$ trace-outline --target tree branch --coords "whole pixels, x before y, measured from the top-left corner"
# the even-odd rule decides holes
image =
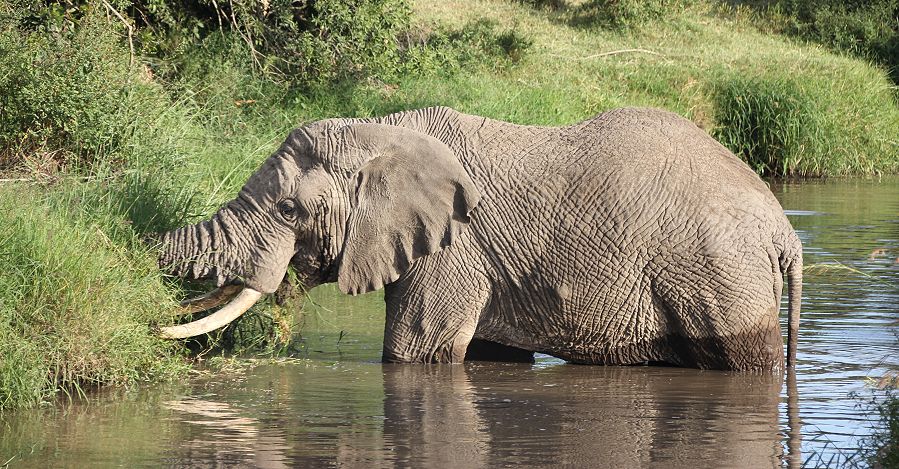
[[[119,13],[116,9],[105,0],[102,1],[102,2],[106,8],[112,12],[125,26],[127,30],[130,53],[129,65],[133,68],[134,62],[135,52],[134,48],[133,39],[133,28],[123,15]]]
[[[629,53],[643,53],[658,56],[664,56],[664,55],[650,50],[638,48],[633,48],[629,49],[623,49],[606,52],[582,57],[569,57],[558,55],[553,56],[558,57],[574,60],[587,60],[622,54]]]

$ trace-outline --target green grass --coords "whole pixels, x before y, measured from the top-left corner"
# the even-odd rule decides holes
[[[899,172],[899,112],[895,91],[884,70],[861,60],[836,55],[818,46],[798,44],[782,37],[760,33],[750,21],[722,14],[700,1],[678,9],[663,21],[625,30],[571,26],[571,8],[529,7],[504,2],[480,1],[461,9],[451,4],[420,2],[417,9],[432,21],[460,24],[482,15],[501,19],[501,24],[527,32],[534,41],[529,53],[519,66],[484,79],[481,70],[446,83],[403,83],[389,101],[396,103],[393,108],[442,102],[470,112],[526,123],[555,125],[568,124],[613,107],[629,105],[665,107],[687,116],[719,138],[763,174],[798,176],[886,173]],[[600,54],[631,49],[640,50],[610,55]]]
[[[752,18],[754,23],[771,32],[786,34],[801,40],[813,41],[833,50],[869,59],[882,65],[888,69],[894,84],[899,82],[899,0],[871,0],[859,1],[827,0],[808,1],[800,0],[744,0],[727,2],[731,7]]]
[[[72,394],[96,385],[125,385],[172,376],[185,367],[176,346],[153,337],[148,325],[174,306],[170,291],[164,287],[152,258],[136,239],[117,243],[105,234],[107,226],[118,221],[84,217],[82,213],[56,209],[41,200],[38,192],[25,187],[1,187],[0,192],[0,264],[5,268],[0,280],[0,408],[32,405],[46,401],[61,392]]]
[[[414,3],[411,32],[403,40],[402,63],[393,72],[337,82],[296,84],[258,68],[243,39],[227,31],[137,56],[133,67],[121,26],[100,11],[82,32],[45,37],[36,32],[24,35],[7,26],[0,34],[0,88],[19,93],[0,92],[0,178],[25,178],[38,183],[0,183],[0,258],[5,269],[0,278],[0,409],[43,402],[58,392],[98,384],[120,384],[167,377],[181,369],[183,347],[155,340],[148,326],[172,308],[183,287],[159,275],[151,250],[140,241],[147,235],[207,217],[230,198],[291,129],[310,121],[333,116],[370,116],[432,105],[449,105],[461,111],[524,124],[566,125],[618,106],[656,106],[679,112],[718,138],[765,175],[818,176],[899,172],[899,106],[887,73],[876,65],[758,30],[756,22],[701,1],[669,1],[659,8],[645,8],[634,2],[619,2],[612,13],[597,10],[604,2],[477,0],[469,3],[423,0]],[[264,302],[218,343],[246,350],[248,346],[272,347],[291,332],[283,309]]]

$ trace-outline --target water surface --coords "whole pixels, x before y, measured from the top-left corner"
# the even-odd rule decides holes
[[[10,467],[257,467],[270,468],[327,466],[398,467],[571,466],[582,467],[772,467],[788,465],[788,454],[803,451],[793,462],[816,466],[849,456],[875,423],[862,398],[870,394],[870,383],[899,368],[899,258],[899,178],[771,184],[804,242],[806,271],[796,383],[798,402],[790,402],[780,377],[656,367],[607,367],[570,365],[550,357],[541,357],[535,365],[472,363],[461,365],[383,365],[379,363],[384,308],[378,293],[350,299],[329,286],[317,289],[299,317],[305,329],[289,360],[244,362],[241,369],[199,375],[184,382],[132,391],[108,391],[56,407],[5,414],[0,429],[0,466],[11,457]]]

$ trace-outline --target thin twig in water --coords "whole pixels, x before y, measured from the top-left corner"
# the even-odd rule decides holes
[[[113,7],[105,0],[103,0],[104,6],[112,12],[125,26],[127,30],[130,53],[129,65],[133,67],[134,63],[135,52],[134,48],[133,39],[133,28],[129,22]]]
[[[558,55],[553,56],[564,58],[571,60],[588,60],[593,59],[628,53],[643,53],[658,56],[664,56],[663,54],[649,50],[640,48],[633,48],[629,49],[623,49],[611,51],[580,57],[569,57]]]
[[[848,266],[837,261],[833,261],[826,263],[815,263],[804,266],[803,271],[808,273],[819,272],[833,272],[837,271],[848,272],[871,278],[873,277],[872,275],[855,268]]]

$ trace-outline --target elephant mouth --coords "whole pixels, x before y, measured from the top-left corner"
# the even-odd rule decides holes
[[[201,296],[183,301],[179,314],[190,314],[211,309],[227,302],[227,304],[217,311],[201,319],[183,324],[161,328],[159,334],[162,338],[171,339],[180,339],[192,337],[208,333],[214,330],[224,327],[242,315],[262,297],[262,293],[250,287],[232,284],[218,288],[211,292]]]

